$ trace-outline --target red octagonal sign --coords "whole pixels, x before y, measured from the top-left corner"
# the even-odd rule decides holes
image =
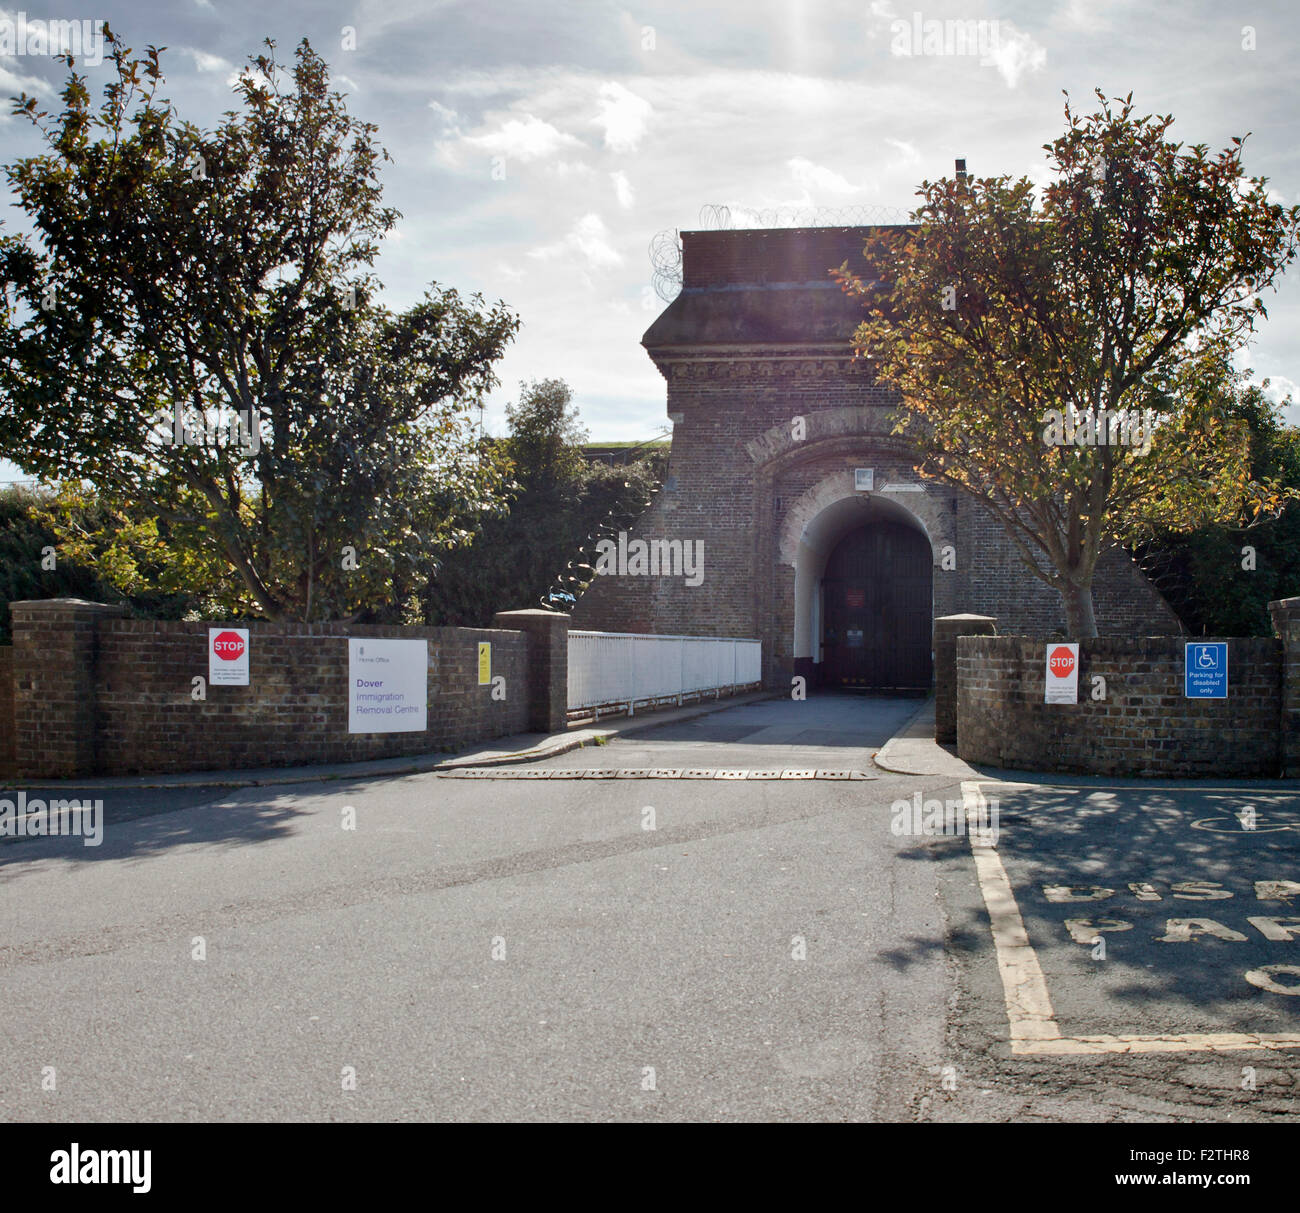
[[[228,661],[238,660],[244,652],[245,644],[242,638],[236,633],[232,631],[223,631],[213,639],[213,650],[219,658]]]
[[[1061,645],[1050,653],[1049,666],[1054,676],[1062,678],[1068,677],[1074,668],[1075,658],[1070,648]]]

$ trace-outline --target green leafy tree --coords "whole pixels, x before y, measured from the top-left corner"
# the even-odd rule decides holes
[[[57,502],[47,490],[10,487],[0,492],[0,643],[8,643],[12,635],[8,604],[20,600],[65,597],[120,603],[134,614],[154,618],[181,618],[194,611],[198,605],[188,593],[158,589],[158,569],[146,566],[138,570],[126,593],[98,572],[99,562],[78,543],[66,543],[50,522],[50,512],[65,512],[66,532],[77,536],[109,530],[94,500],[84,500],[74,505],[70,497]]]
[[[1232,413],[1234,382],[1231,358],[1266,312],[1261,297],[1295,255],[1300,212],[1268,201],[1265,179],[1244,178],[1240,139],[1213,157],[1202,144],[1188,148],[1165,138],[1173,118],[1134,117],[1130,95],[1115,109],[1099,91],[1100,109],[1085,118],[1065,107],[1067,131],[1045,148],[1054,177],[1038,205],[1031,181],[1004,177],[923,182],[914,228],[882,230],[865,247],[871,274],[863,280],[837,270],[845,289],[863,298],[868,313],[854,340],[902,397],[896,429],[917,444],[919,471],[961,488],[1001,522],[1028,569],[1060,593],[1070,636],[1096,636],[1091,585],[1098,556],[1109,545],[1275,511],[1288,491],[1250,478],[1247,429]],[[1127,446],[1109,426],[1116,419],[1130,422]],[[1088,445],[1089,427],[1107,429],[1105,444]]]
[[[505,469],[473,432],[471,409],[495,382],[492,367],[519,326],[508,310],[433,284],[413,307],[398,313],[374,302],[381,285],[371,270],[380,242],[400,216],[382,205],[376,129],[349,116],[322,60],[304,39],[289,72],[276,61],[274,44],[250,62],[236,89],[241,106],[209,133],[181,119],[157,92],[163,81],[158,49],[138,59],[105,29],[114,74],[97,109],[70,58],[61,114],[54,118],[25,95],[14,106],[46,137],[47,151],[5,168],[35,236],[0,244],[0,273],[10,296],[0,334],[0,448],[29,474],[94,492],[112,532],[80,539],[115,559],[104,571],[115,578],[173,553],[169,576],[241,611],[277,618],[350,618],[391,615],[423,585],[440,552],[471,537],[502,491]]]
[[[486,626],[498,610],[541,604],[553,588],[576,593],[570,582],[583,583],[581,565],[595,535],[613,519],[629,520],[642,510],[653,492],[660,472],[647,461],[617,468],[591,464],[580,449],[587,435],[579,423],[570,388],[563,380],[549,379],[520,384],[519,400],[506,408],[509,433],[497,446],[514,470],[508,511],[487,521],[472,546],[461,547],[444,559],[425,596],[425,613],[430,624]]]
[[[1269,601],[1300,595],[1300,506],[1288,501],[1283,508],[1261,516],[1248,526],[1209,524],[1186,534],[1161,534],[1139,546],[1135,552],[1138,561],[1193,634],[1272,636],[1272,624],[1267,608]],[[1259,481],[1274,480],[1287,487],[1300,490],[1300,432],[1283,424],[1279,408],[1267,397],[1267,380],[1262,386],[1246,382],[1244,373],[1229,412],[1249,427],[1251,477]]]

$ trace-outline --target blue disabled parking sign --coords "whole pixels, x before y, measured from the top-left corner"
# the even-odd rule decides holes
[[[1228,698],[1228,644],[1223,642],[1210,643],[1186,643],[1185,648],[1185,698]]]

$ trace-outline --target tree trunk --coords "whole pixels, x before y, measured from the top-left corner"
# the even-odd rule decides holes
[[[1080,585],[1065,580],[1060,586],[1066,617],[1068,639],[1072,641],[1097,637],[1091,584]]]

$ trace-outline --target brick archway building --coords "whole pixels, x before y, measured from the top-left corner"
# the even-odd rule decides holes
[[[850,341],[862,310],[831,281],[827,269],[845,262],[863,272],[861,251],[870,228],[683,232],[683,290],[646,333],[642,342],[667,382],[667,412],[674,425],[668,480],[631,538],[703,542],[703,576],[695,586],[675,576],[599,576],[574,609],[574,628],[762,638],[765,684],[788,687],[792,673],[850,685],[911,685],[923,674],[880,656],[935,617],[962,612],[996,616],[1000,633],[1049,633],[1065,625],[1059,596],[1025,570],[1000,525],[970,498],[916,475],[906,442],[890,433],[895,394],[873,380],[869,363],[853,357]],[[1115,548],[1100,560],[1093,594],[1102,635],[1176,634],[1182,626],[1163,599],[1126,554]],[[932,577],[919,576],[909,530],[929,544]],[[865,680],[854,648],[869,650]]]

